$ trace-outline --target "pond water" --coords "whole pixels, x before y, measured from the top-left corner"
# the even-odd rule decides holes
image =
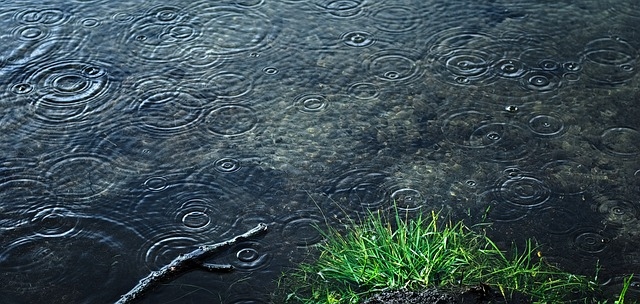
[[[270,225],[267,235],[238,243],[210,260],[236,267],[232,273],[190,272],[152,291],[142,303],[268,303],[281,273],[310,258],[309,252],[322,239],[314,226],[335,225],[396,204],[411,212],[442,210],[467,223],[492,222],[489,235],[506,249],[531,237],[539,242],[541,255],[565,270],[591,276],[600,264],[599,279],[610,296],[620,290],[623,277],[640,272],[640,79],[637,75],[640,43],[640,2],[633,0],[568,1],[482,0],[386,0],[312,0],[136,1],[74,0],[66,1],[5,1],[0,16],[0,296],[2,303],[113,303],[147,274],[200,245],[220,242],[263,222]],[[640,276],[634,278],[628,298],[640,297]]]

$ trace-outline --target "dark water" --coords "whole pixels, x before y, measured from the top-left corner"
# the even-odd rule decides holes
[[[271,231],[264,237],[241,243],[211,259],[237,267],[231,274],[191,272],[153,291],[144,303],[267,303],[281,272],[297,265],[322,238],[312,226],[364,215],[366,211],[389,208],[393,201],[413,212],[442,209],[471,224],[484,220],[494,223],[489,235],[505,246],[535,237],[545,258],[567,270],[592,276],[599,260],[600,280],[609,296],[620,290],[623,276],[640,272],[640,98],[638,68],[640,5],[634,0],[572,1],[403,1],[327,0],[129,1],[79,0],[71,1],[11,1],[2,3],[0,26],[0,303],[110,303],[134,286],[140,278],[200,244],[219,242],[264,221]],[[635,277],[628,298],[640,297],[640,276]]]

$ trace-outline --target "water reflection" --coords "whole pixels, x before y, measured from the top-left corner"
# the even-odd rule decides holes
[[[211,262],[233,265],[239,271],[222,275],[192,272],[153,293],[146,302],[177,301],[240,303],[267,303],[280,273],[305,259],[323,237],[314,227],[343,227],[373,212],[397,207],[411,214],[443,209],[457,219],[494,223],[493,237],[503,245],[535,236],[551,261],[588,276],[599,258],[608,293],[615,293],[624,274],[639,271],[640,259],[637,251],[640,129],[637,102],[639,47],[637,4],[630,0],[588,1],[578,4],[519,1],[478,1],[238,0],[186,2],[73,0],[67,3],[8,1],[0,14],[0,226],[0,297],[8,303],[111,303],[149,271],[202,244],[215,243],[264,221],[272,231],[263,238],[245,241],[213,258]]]

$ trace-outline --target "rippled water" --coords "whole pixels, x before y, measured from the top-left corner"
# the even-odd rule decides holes
[[[601,281],[611,296],[620,289],[624,275],[640,272],[640,129],[639,92],[640,4],[635,0],[571,1],[422,1],[315,0],[133,1],[74,0],[70,1],[10,1],[3,4],[0,21],[0,297],[2,303],[114,303],[142,277],[201,244],[219,242],[264,221],[271,231],[259,239],[244,241],[211,259],[237,268],[227,275],[193,271],[153,291],[143,303],[267,303],[280,274],[308,257],[309,248],[323,240],[315,225],[339,225],[348,217],[364,216],[366,211],[389,208],[394,200],[410,213],[443,208],[466,222],[492,221],[491,236],[504,245],[534,237],[540,243],[543,256],[567,270],[591,276],[599,259]],[[629,297],[640,297],[639,276],[632,285]]]

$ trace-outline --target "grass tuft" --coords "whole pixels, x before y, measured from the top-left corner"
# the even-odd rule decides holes
[[[432,212],[426,216],[410,217],[396,210],[392,215],[386,215],[381,212],[371,214],[362,223],[353,225],[348,233],[343,234],[333,228],[323,232],[327,241],[319,245],[320,255],[316,262],[303,264],[293,275],[294,285],[299,287],[287,295],[289,302],[312,303],[357,303],[374,292],[404,289],[418,291],[429,287],[448,288],[484,284],[500,290],[507,299],[514,292],[529,296],[534,301],[541,303],[561,303],[576,292],[592,292],[594,287],[587,278],[563,272],[536,256],[537,248],[530,240],[521,252],[514,248],[509,254],[501,249],[483,233],[475,232],[461,222],[454,223],[442,219],[439,213]]]

